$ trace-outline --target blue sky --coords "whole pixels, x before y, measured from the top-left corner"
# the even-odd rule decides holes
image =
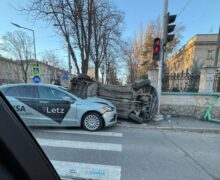
[[[178,15],[176,20],[177,24],[185,25],[185,30],[182,34],[183,38],[180,43],[182,44],[186,43],[190,38],[196,34],[207,33],[217,33],[220,22],[220,13],[219,9],[220,5],[220,0],[169,0],[169,12],[172,14],[176,14]],[[27,0],[1,0],[0,13],[0,37],[8,31],[12,32],[19,29],[10,24],[10,22],[14,22],[20,25],[31,28],[35,30],[36,42],[37,54],[46,50],[55,50],[67,63],[67,52],[65,48],[61,38],[56,35],[53,29],[52,25],[49,25],[44,22],[40,21],[35,22],[29,17],[22,15],[11,6],[19,7],[23,5],[29,1]],[[157,19],[157,17],[161,15],[163,10],[163,0],[112,0],[125,14],[125,19],[126,27],[124,31],[124,38],[132,38],[135,32],[139,32],[138,31],[141,25],[145,26],[149,21]],[[2,50],[0,50],[0,54],[3,54]]]
[[[177,24],[185,25],[185,31],[182,33],[183,35],[182,43],[184,43],[190,39],[190,38],[196,34],[211,33],[217,33],[220,22],[220,13],[219,9],[220,5],[220,0],[169,0],[169,4],[168,11],[172,14],[177,14],[177,18],[176,20]],[[126,36],[131,36],[136,32],[137,32],[141,25],[145,26],[149,21],[157,19],[158,16],[162,15],[163,7],[163,0],[114,0],[118,7],[125,12],[125,20],[127,24],[127,27],[125,31]]]

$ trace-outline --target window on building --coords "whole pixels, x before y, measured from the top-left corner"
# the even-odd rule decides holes
[[[208,50],[207,59],[209,60],[213,60],[214,58],[214,51],[212,50]]]

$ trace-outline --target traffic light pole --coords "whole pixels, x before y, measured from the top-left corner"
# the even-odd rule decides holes
[[[166,26],[167,22],[166,23],[167,19],[168,4],[168,0],[164,0],[163,18],[163,27],[161,37],[161,41],[160,54],[161,52],[160,57],[159,65],[158,80],[158,85],[157,89],[158,95],[158,105],[157,114],[155,119],[158,120],[162,120],[163,118],[160,114],[160,109],[161,95],[162,79],[162,73],[164,58],[164,44],[166,43],[166,39],[164,38],[166,38],[167,28]]]

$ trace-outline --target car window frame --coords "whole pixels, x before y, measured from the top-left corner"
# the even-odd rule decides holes
[[[39,99],[50,100],[59,101],[63,101],[63,99],[57,99],[45,98],[40,96],[40,88],[44,87],[42,88],[48,88],[53,90],[58,91],[64,94],[69,97],[70,97],[75,103],[76,99],[68,93],[64,91],[61,89],[56,88],[52,87],[40,86],[37,87],[38,91]]]
[[[13,86],[7,87],[3,89],[2,88],[2,92],[3,92],[5,96],[15,97],[16,98],[31,99],[36,99],[34,100],[39,99],[39,93],[37,87],[38,86],[30,85],[19,85],[17,86]],[[9,88],[21,88],[19,87],[24,87],[25,88],[30,87],[35,89],[35,93],[34,91],[35,97],[30,97],[20,96],[14,95],[16,96],[8,95],[7,96],[7,91],[11,89]]]

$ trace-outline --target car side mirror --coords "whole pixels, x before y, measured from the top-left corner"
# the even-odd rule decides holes
[[[65,96],[62,98],[64,102],[71,104],[75,103],[74,102],[74,100],[72,98],[68,96]]]

